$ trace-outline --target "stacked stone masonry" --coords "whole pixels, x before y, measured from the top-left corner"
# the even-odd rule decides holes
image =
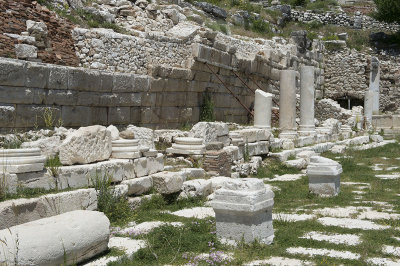
[[[340,26],[344,26],[358,28],[368,29],[389,30],[394,32],[400,29],[399,24],[393,23],[394,24],[381,22],[375,20],[369,16],[365,15],[361,15],[350,16],[345,13],[336,13],[332,11],[320,14],[312,12],[311,10],[303,11],[295,10],[291,10],[291,16],[292,20],[304,22],[316,21],[325,24],[330,24]]]
[[[0,0],[0,26],[0,56],[5,57],[15,57],[15,52],[14,45],[22,42],[20,40],[4,35],[5,33],[20,34],[27,31],[26,21],[28,20],[45,22],[48,29],[48,37],[50,41],[51,47],[46,49],[41,47],[38,52],[38,58],[43,62],[57,64],[61,65],[76,66],[79,64],[79,60],[75,53],[74,46],[74,41],[71,32],[73,28],[73,24],[66,20],[61,18],[54,12],[49,11],[46,7],[41,6],[33,1],[20,1]]]
[[[207,151],[205,155],[205,158],[203,164],[203,168],[208,172],[212,172],[216,173],[221,176],[230,176],[231,174],[231,159],[228,153],[222,150],[218,151]]]
[[[323,95],[326,98],[338,99],[343,98],[354,98],[363,101],[365,92],[368,89],[371,64],[371,55],[346,48],[342,50],[333,52],[327,52],[325,55],[325,64],[324,79],[325,81]],[[400,84],[400,59],[391,56],[375,55],[379,58],[380,66],[380,111],[396,111],[400,106],[399,98],[400,94],[398,88]]]

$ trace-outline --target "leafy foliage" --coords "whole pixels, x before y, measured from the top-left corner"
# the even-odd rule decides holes
[[[375,18],[381,21],[384,21],[389,23],[398,22],[400,23],[400,1],[396,0],[374,0],[375,3],[378,11],[373,14]]]
[[[214,104],[209,93],[207,93],[204,95],[203,102],[200,112],[200,121],[212,122],[215,121],[214,106]]]

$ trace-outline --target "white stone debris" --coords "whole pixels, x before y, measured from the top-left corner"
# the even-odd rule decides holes
[[[391,180],[400,179],[400,173],[396,173],[392,174],[386,174],[376,175],[377,178],[382,179]]]
[[[389,266],[396,266],[400,265],[400,259],[398,260],[391,259],[387,258],[382,258],[377,257],[373,258],[369,258],[365,261],[369,264],[373,265],[377,265],[382,266],[382,265]]]
[[[348,251],[343,251],[324,249],[309,248],[299,247],[292,247],[294,248],[289,248],[285,251],[291,254],[295,254],[308,255],[312,257],[317,256],[325,256],[335,258],[345,259],[352,260],[358,260],[361,256],[361,255]]]
[[[147,234],[156,228],[159,227],[167,225],[171,225],[175,227],[179,227],[183,226],[183,224],[179,222],[170,222],[172,223],[166,222],[156,221],[152,221],[150,222],[144,222],[130,227],[124,228],[118,231],[118,233],[133,236],[141,235],[143,234]]]
[[[316,220],[325,226],[334,226],[351,229],[372,230],[382,230],[390,228],[390,226],[388,226],[380,225],[371,221],[355,219],[347,218],[346,218],[323,217]]]
[[[274,213],[272,214],[273,220],[277,220],[287,222],[293,222],[311,220],[315,218],[315,216],[314,215],[306,214],[297,214],[279,213]]]
[[[309,261],[296,259],[281,257],[270,257],[269,259],[261,260],[257,260],[249,262],[244,264],[244,266],[256,266],[263,265],[280,266],[299,265],[313,265],[313,263]]]
[[[354,245],[352,246],[357,245],[361,243],[361,238],[359,235],[349,234],[339,234],[329,233],[317,232],[313,231],[308,233],[307,233],[302,237],[300,238],[311,239],[317,241],[324,241],[335,244]]]
[[[215,217],[215,213],[212,207],[195,207],[194,208],[184,209],[177,211],[171,213],[174,215],[189,218],[205,219],[206,218],[211,217]]]
[[[383,253],[390,255],[396,256],[400,256],[400,247],[398,247],[387,245],[383,245],[382,250]]]
[[[265,178],[262,180],[270,182],[275,182],[280,181],[278,182],[294,181],[298,180],[302,178],[303,174],[285,174],[280,176],[276,175],[275,176],[274,178]]]
[[[126,256],[130,257],[140,249],[146,247],[146,241],[144,240],[137,240],[129,238],[119,237],[110,237],[109,244],[108,242],[108,247],[109,249],[113,248],[117,248],[124,251]],[[84,264],[84,266],[102,266],[107,265],[107,263],[113,262],[117,261],[120,258],[116,256],[112,256],[108,257],[102,257],[100,258]]]

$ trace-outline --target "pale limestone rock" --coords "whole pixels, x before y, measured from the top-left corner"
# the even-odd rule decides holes
[[[319,156],[314,156],[310,158],[310,163],[307,168],[307,174],[309,178],[309,188],[311,192],[319,195],[328,196],[335,196],[339,193],[340,189],[340,175],[342,172],[342,168],[340,164],[330,159]]]
[[[20,224],[29,222],[43,218],[49,217],[63,213],[78,210],[97,210],[97,197],[95,189],[81,189],[79,190],[45,195],[37,198],[25,199],[24,198],[5,201],[0,203],[0,223],[0,229],[8,228]]]
[[[141,177],[133,179],[123,181],[120,183],[128,186],[128,190],[127,194],[130,196],[131,195],[141,195],[150,191],[153,186],[153,180],[151,176],[143,176],[145,177]]]
[[[152,175],[154,188],[156,189],[156,191],[162,194],[171,194],[180,191],[182,187],[183,183],[185,179],[183,173],[181,172],[167,172],[165,171]]]
[[[205,144],[211,142],[219,141],[225,143],[229,140],[228,136],[229,132],[228,124],[221,122],[199,122],[193,126],[189,133],[190,137],[201,138],[203,139],[203,144]]]
[[[104,126],[94,125],[96,126],[83,127],[72,133],[68,135],[61,145],[59,154],[60,160],[63,165],[82,164],[86,164],[90,163],[109,159],[112,151],[111,138],[111,133]]]
[[[164,158],[163,154],[159,153],[158,153],[156,157],[144,157],[136,159],[133,162],[135,172],[137,177],[147,176],[164,170]]]
[[[120,139],[119,138],[119,133],[120,135],[118,128],[112,125],[111,125],[107,127],[107,130],[110,131],[111,135],[111,137],[112,141]]]
[[[210,180],[200,179],[194,179],[196,180],[191,180],[183,182],[182,191],[180,197],[184,198],[191,197],[203,197],[207,196],[211,194],[211,189],[212,189]]]
[[[148,128],[142,127],[138,127],[131,125],[129,125],[126,130],[132,132],[134,135],[136,137],[134,138],[139,140],[139,146],[140,148],[145,147],[152,149],[155,149],[154,142],[154,130]]]
[[[1,246],[0,263],[4,263],[8,265],[50,265],[75,264],[95,256],[107,250],[110,233],[109,227],[110,223],[108,219],[104,214],[100,212],[78,210],[51,217],[42,219],[5,229],[0,231]]]

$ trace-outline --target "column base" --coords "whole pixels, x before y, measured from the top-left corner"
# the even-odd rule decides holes
[[[298,137],[298,135],[296,131],[283,131],[285,132],[281,132],[279,135],[279,138],[283,139],[287,138],[285,139],[297,139]]]
[[[266,129],[267,130],[271,130],[271,126],[259,125],[254,125],[255,128]]]
[[[312,136],[316,135],[316,133],[315,126],[313,125],[300,125],[299,128],[298,132],[300,136]]]

